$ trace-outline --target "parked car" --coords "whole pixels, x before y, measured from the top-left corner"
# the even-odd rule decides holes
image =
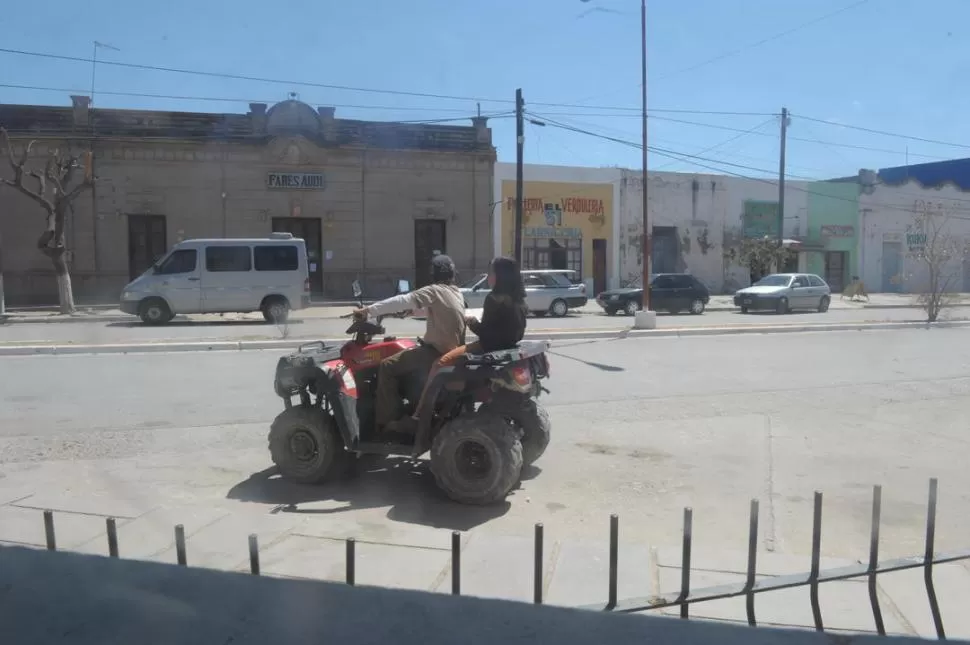
[[[122,292],[120,307],[123,312],[138,316],[147,324],[165,324],[178,314],[187,314],[261,311],[268,322],[284,322],[290,311],[307,307],[310,301],[310,289],[305,241],[286,233],[272,233],[269,238],[251,239],[193,239],[180,242],[143,274],[127,285]]]
[[[657,274],[650,283],[650,309],[656,311],[667,311],[673,314],[687,311],[695,316],[703,313],[710,299],[710,293],[707,287],[696,278],[688,274]],[[608,315],[614,315],[621,311],[631,315],[642,309],[643,288],[637,287],[604,291],[596,297],[596,301]]]
[[[557,317],[565,316],[570,309],[584,307],[588,301],[585,285],[578,281],[577,271],[563,270],[524,270],[522,275],[526,292],[526,303],[531,313],[537,316],[551,315]],[[466,309],[479,309],[483,307],[485,298],[490,290],[486,280],[487,275],[483,273],[462,285],[460,289],[464,297]]]
[[[795,310],[815,310],[819,312],[827,311],[831,302],[831,291],[829,285],[820,277],[813,274],[791,273],[783,273],[766,276],[751,286],[738,290],[734,296],[734,305],[740,308],[742,314],[755,310],[769,310],[782,314]]]

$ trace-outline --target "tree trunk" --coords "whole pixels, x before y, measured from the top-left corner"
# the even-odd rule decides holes
[[[60,249],[51,254],[51,259],[56,277],[57,282],[60,311],[61,314],[71,314],[75,313],[75,309],[72,285],[64,250]]]

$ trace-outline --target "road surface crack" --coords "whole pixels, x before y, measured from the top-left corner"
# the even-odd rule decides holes
[[[773,446],[773,437],[771,419],[769,415],[765,415],[765,432],[767,471],[766,480],[767,514],[767,520],[764,537],[765,549],[770,552],[775,551],[776,541],[776,517],[774,501],[774,469]]]

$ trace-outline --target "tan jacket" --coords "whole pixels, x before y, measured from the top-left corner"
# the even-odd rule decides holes
[[[454,285],[432,284],[408,293],[389,298],[366,307],[369,314],[373,316],[387,315],[412,310],[424,309],[427,313],[426,330],[423,340],[442,354],[449,352],[462,344],[465,331],[465,313],[464,300],[458,288]]]

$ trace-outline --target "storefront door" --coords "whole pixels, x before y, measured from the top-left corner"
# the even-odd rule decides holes
[[[834,252],[826,252],[824,258],[824,278],[830,287],[833,293],[841,293],[845,287],[845,278],[846,252],[840,251]]]

